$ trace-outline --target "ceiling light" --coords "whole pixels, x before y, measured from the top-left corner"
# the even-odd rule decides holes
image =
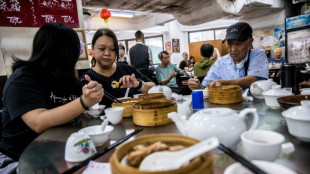
[[[114,11],[110,10],[111,14],[111,17],[119,17],[128,18],[132,18],[136,15],[132,12],[128,12],[118,11]]]

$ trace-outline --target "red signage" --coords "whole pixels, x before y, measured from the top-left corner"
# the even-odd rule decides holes
[[[75,28],[79,28],[79,25],[77,9],[76,0],[0,0],[0,26],[23,27],[39,27],[46,23],[52,22],[56,22],[65,24],[70,27]]]

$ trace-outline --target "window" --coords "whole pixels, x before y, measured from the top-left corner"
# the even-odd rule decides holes
[[[226,29],[222,29],[218,30],[215,30],[215,40],[224,40],[226,36]]]
[[[163,36],[154,36],[150,37],[145,37],[145,45],[149,46],[152,52],[153,65],[154,64],[160,64],[160,60],[158,58],[158,54],[162,51],[163,51],[164,46],[163,45]],[[136,40],[134,39],[130,40],[128,40],[118,41],[120,42],[125,45],[126,45],[126,54],[128,54],[130,48],[136,44]]]
[[[199,42],[213,40],[224,40],[224,39],[226,35],[226,29],[218,29],[216,30],[211,30],[199,31],[189,32],[189,41],[190,43],[195,42]]]

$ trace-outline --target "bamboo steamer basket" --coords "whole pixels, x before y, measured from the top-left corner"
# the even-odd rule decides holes
[[[139,137],[131,141],[125,143],[115,150],[113,154],[110,159],[111,168],[112,174],[213,174],[213,156],[212,151],[207,152],[204,154],[192,160],[187,164],[178,169],[175,170],[151,172],[147,171],[141,171],[137,168],[122,165],[120,162],[122,158],[131,152],[134,146],[139,145],[137,144],[149,145],[155,142],[160,141],[167,144],[171,146],[176,145],[182,145],[188,147],[195,144],[199,142],[199,140],[189,137],[177,134],[150,134],[152,135],[147,135]]]
[[[210,103],[221,104],[229,104],[238,103],[242,101],[242,89],[240,86],[236,85],[222,85],[218,86],[214,86],[209,88],[209,101]]]
[[[143,100],[147,100],[160,99],[165,99],[166,101],[166,98],[163,93],[150,93],[152,94],[147,94],[139,95],[139,98]]]
[[[133,114],[133,105],[137,102],[141,101],[143,99],[137,98],[129,98],[125,99],[121,99],[120,101],[124,103],[120,103],[116,102],[112,103],[112,107],[122,107],[124,108],[123,117],[131,117]]]
[[[158,99],[154,100],[145,100],[135,103],[133,107],[133,120],[134,124],[142,126],[157,126],[172,123],[171,119],[167,117],[168,113],[173,112],[177,112],[177,105],[174,101],[170,100],[163,100]]]

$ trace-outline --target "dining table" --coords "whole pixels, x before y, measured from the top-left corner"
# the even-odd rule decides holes
[[[51,128],[39,135],[24,151],[19,160],[18,173],[23,174],[34,174],[57,173],[62,173],[79,163],[65,162],[65,147],[68,137],[73,133],[78,131],[82,128],[94,125],[98,125],[102,123],[102,119],[92,117],[86,114],[79,116],[79,121]],[[285,136],[285,142],[290,142],[294,144],[296,150],[291,154],[280,154],[279,156],[274,162],[284,166],[300,174],[306,174],[310,173],[310,143],[301,141],[289,134],[286,120],[281,114],[284,110],[283,108],[279,109],[273,109],[267,106],[263,99],[255,99],[252,101],[244,101],[235,104],[223,105],[209,103],[208,99],[204,98],[204,108],[209,108],[224,107],[239,111],[246,108],[256,108],[259,116],[259,121],[257,129],[262,130],[270,130],[280,133]],[[132,117],[124,117],[120,124],[111,125],[114,129],[111,133],[109,140],[101,146],[96,147],[98,152],[102,150],[133,131],[138,129],[143,128],[141,132],[132,137],[128,141],[144,135],[154,134],[169,133],[181,134],[174,123],[167,124],[167,125],[147,127],[138,126],[133,123]],[[225,169],[230,165],[236,161],[229,156],[223,153],[217,154],[213,152],[213,160],[214,174],[223,174]],[[112,150],[96,159],[97,162],[101,162],[108,163],[110,158],[115,150]],[[236,152],[246,157],[243,150],[242,143],[237,146]],[[248,129],[252,121],[252,117],[250,116],[244,119]],[[188,119],[195,111],[191,110],[191,113],[185,115]],[[82,173],[85,167],[75,172],[78,173]],[[182,105],[182,101],[177,101],[177,105]],[[188,107],[192,107],[190,104]]]

